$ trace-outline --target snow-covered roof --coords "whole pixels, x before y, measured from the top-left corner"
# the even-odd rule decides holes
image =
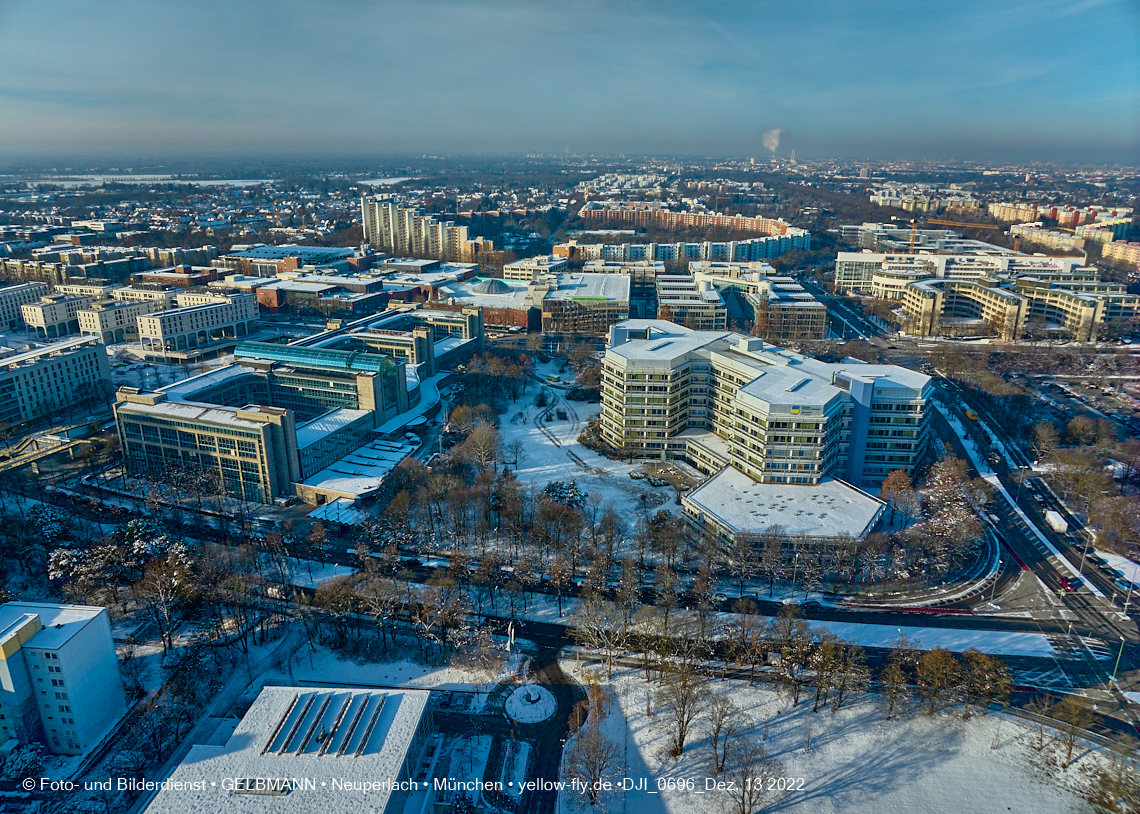
[[[168,788],[159,792],[145,810],[149,814],[196,814],[200,812],[227,811],[236,814],[334,814],[340,812],[385,811],[392,793],[383,784],[400,778],[413,746],[430,697],[429,691],[397,689],[370,690],[309,687],[264,687],[224,746],[195,745],[170,776]],[[235,780],[250,788],[258,780],[286,782],[285,792],[232,791]],[[374,783],[367,796],[359,788],[360,783]],[[310,779],[316,788],[292,784]],[[411,765],[404,776],[418,768]]]
[[[349,425],[363,417],[370,415],[372,411],[345,408],[341,408],[329,412],[319,417],[297,427],[296,432],[298,448],[304,448]]]
[[[29,647],[52,649],[60,647],[88,623],[99,615],[104,609],[99,607],[59,604],[23,602],[8,602],[0,606],[0,641],[4,640],[12,627],[20,625],[28,616],[34,614],[38,616],[43,629],[24,644]]]
[[[857,538],[864,536],[871,531],[883,507],[880,500],[840,480],[825,478],[815,485],[803,484],[758,483],[735,467],[727,467],[682,499],[687,509],[703,513],[714,518],[734,533],[759,533],[772,526],[780,526],[785,534],[829,538],[845,533]]]
[[[373,441],[306,479],[304,485],[322,491],[355,498],[367,495],[377,489],[402,460],[416,450],[413,446],[397,442]]]

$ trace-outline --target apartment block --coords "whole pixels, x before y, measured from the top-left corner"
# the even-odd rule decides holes
[[[126,703],[106,608],[97,607],[9,601],[0,607],[0,740],[22,743],[44,743],[52,754],[78,755],[96,746],[115,722],[126,712]]]
[[[27,282],[8,286],[0,287],[0,324],[9,330],[13,330],[23,325],[22,305],[37,302],[49,293],[47,284],[40,282]]]
[[[179,290],[171,286],[151,284],[141,284],[133,286],[115,288],[110,294],[115,300],[124,301],[145,301],[152,303],[152,311],[160,311],[175,307],[177,297]]]
[[[493,251],[493,244],[483,239],[470,239],[467,226],[450,221],[440,221],[434,216],[420,214],[414,210],[400,207],[391,202],[365,196],[360,200],[365,242],[382,251],[400,256],[426,257],[465,262],[475,262],[479,253]]]
[[[18,424],[41,416],[53,410],[67,407],[83,401],[98,393],[99,383],[110,381],[110,370],[105,347],[92,337],[77,337],[0,359],[0,422]]]
[[[1140,242],[1113,241],[1106,244],[1102,251],[1102,258],[1106,260],[1111,261],[1134,268],[1140,269]]]

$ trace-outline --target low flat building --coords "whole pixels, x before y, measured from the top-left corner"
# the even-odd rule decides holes
[[[778,534],[785,561],[791,561],[799,549],[813,551],[865,538],[878,524],[885,508],[882,501],[840,480],[827,478],[809,487],[790,488],[782,485],[758,482],[730,465],[690,492],[682,495],[682,509],[685,519],[703,529],[712,529],[725,541],[737,542],[742,540],[758,543],[768,534]]]
[[[169,782],[148,804],[144,814],[194,814],[225,811],[229,814],[310,814],[318,810],[332,814],[367,811],[382,814],[421,814],[434,811],[434,784],[430,775],[443,739],[434,736],[430,691],[424,690],[264,686],[224,745],[195,745],[168,778]]]
[[[96,746],[127,709],[107,609],[99,607],[9,601],[0,607],[0,739],[21,744],[44,743],[52,754],[78,755]]]

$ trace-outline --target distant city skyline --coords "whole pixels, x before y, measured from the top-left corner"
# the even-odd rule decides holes
[[[737,2],[582,2],[542,4],[520,0],[416,0],[370,3],[348,0],[170,4],[0,1],[0,157],[175,155],[374,155],[417,153],[544,152],[769,156],[762,133],[781,127],[777,155],[899,159],[1140,163],[1140,6],[1130,0],[1078,0],[1004,4],[971,0],[940,8],[890,0],[855,4],[831,0],[806,5]]]

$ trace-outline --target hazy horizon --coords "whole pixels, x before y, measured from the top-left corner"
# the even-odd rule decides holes
[[[392,158],[429,153],[458,155],[581,154],[770,156],[761,141],[764,130],[783,129],[777,155],[884,160],[1037,161],[1140,164],[1140,6],[1128,0],[1057,0],[1000,7],[975,0],[933,10],[895,1],[858,4],[824,0],[808,8],[771,3],[581,2],[553,5],[517,0],[415,0],[369,3],[354,0],[168,4],[0,0],[0,158],[13,161],[115,157],[163,160],[317,157]]]

